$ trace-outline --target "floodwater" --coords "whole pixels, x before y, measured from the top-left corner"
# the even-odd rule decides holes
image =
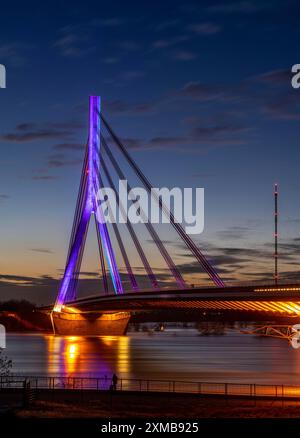
[[[198,330],[191,328],[168,328],[161,332],[129,332],[127,336],[109,336],[96,338],[74,337],[63,337],[39,334],[8,334],[5,353],[13,362],[12,373],[31,376],[44,375],[58,376],[62,374],[68,376],[109,377],[114,373],[123,378],[182,380],[196,381],[256,383],[300,385],[300,349],[294,349],[286,340],[271,338],[260,338],[234,330],[228,330],[222,335],[200,336]]]

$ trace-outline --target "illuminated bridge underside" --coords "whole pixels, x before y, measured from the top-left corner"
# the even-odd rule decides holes
[[[289,286],[275,288],[265,287],[231,287],[221,288],[191,289],[184,291],[167,290],[159,292],[127,293],[122,296],[90,297],[68,304],[65,311],[70,307],[74,311],[84,312],[99,311],[107,312],[124,311],[170,310],[175,309],[209,311],[261,312],[272,315],[291,316],[296,316],[300,315],[300,287],[291,285]]]
[[[191,309],[212,310],[245,311],[265,312],[286,314],[295,316],[300,314],[300,301],[296,303],[291,302],[261,301],[184,301],[186,302],[178,301],[173,301],[169,302],[150,303],[150,307],[154,307]]]

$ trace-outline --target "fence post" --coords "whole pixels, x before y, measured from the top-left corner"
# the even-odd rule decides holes
[[[225,395],[227,398],[228,392],[228,383],[225,383]]]
[[[175,381],[173,381],[173,394],[175,391]]]
[[[147,391],[149,391],[149,380],[147,380]]]

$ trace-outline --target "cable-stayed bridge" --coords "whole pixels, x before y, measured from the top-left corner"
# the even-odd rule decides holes
[[[163,200],[152,191],[153,186],[133,159],[123,143],[101,113],[100,97],[91,95],[89,105],[89,132],[66,264],[56,301],[51,314],[51,319],[54,331],[63,334],[120,334],[125,331],[132,311],[160,309],[191,309],[225,311],[239,311],[275,313],[296,316],[300,314],[300,287],[295,284],[280,285],[276,279],[276,285],[226,286],[215,269],[175,217]],[[131,171],[149,194],[153,197],[160,211],[168,217],[171,225],[181,243],[199,266],[199,271],[206,273],[213,287],[192,287],[187,283],[170,253],[164,240],[151,222],[143,221],[144,230],[167,269],[176,287],[166,289],[162,287],[139,235],[133,225],[128,220],[124,222],[127,234],[126,240],[123,236],[118,223],[114,222],[108,225],[102,215],[97,195],[100,188],[104,188],[104,178],[116,195],[116,202],[122,216],[126,215],[125,208],[117,192],[112,175],[112,170],[119,180],[127,180],[126,175],[113,151],[112,143],[119,155],[127,162]],[[77,294],[79,278],[90,219],[94,217],[96,227],[103,294],[78,299]],[[149,289],[145,291],[131,262],[128,247],[133,247],[149,284]],[[120,269],[116,254],[117,249],[126,271],[128,288],[124,288],[124,272],[120,273]],[[143,219],[146,215],[142,206],[136,201],[135,207]],[[131,187],[128,183],[126,189],[130,193]]]

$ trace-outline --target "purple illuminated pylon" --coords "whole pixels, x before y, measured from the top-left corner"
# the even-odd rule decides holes
[[[79,274],[80,266],[91,214],[97,210],[97,192],[99,188],[99,179],[98,175],[100,163],[100,96],[90,96],[89,107],[89,138],[87,148],[87,158],[85,162],[79,193],[75,216],[73,229],[71,237],[69,251],[64,274],[54,308],[55,311],[60,311],[66,301],[75,298],[77,279]],[[115,256],[110,239],[106,223],[98,220],[98,215],[95,214],[96,224],[98,228],[106,257],[115,291],[118,294],[123,293],[122,285]]]

